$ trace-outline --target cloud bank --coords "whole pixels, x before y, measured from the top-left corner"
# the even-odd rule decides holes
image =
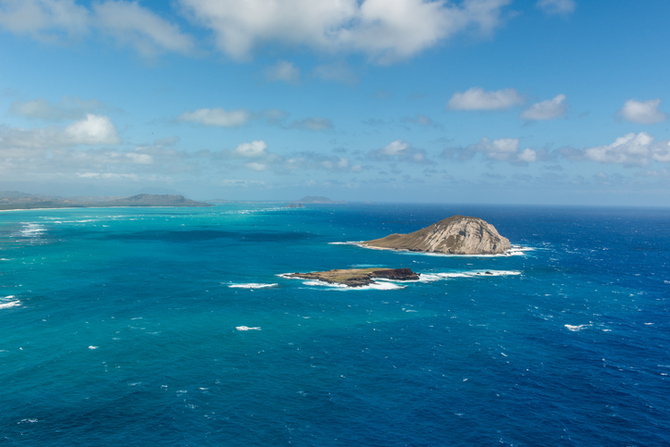
[[[447,107],[452,110],[463,110],[467,111],[480,110],[505,110],[523,103],[523,99],[516,90],[511,88],[494,91],[485,91],[479,87],[474,87],[462,93],[460,92],[455,93],[449,101]]]
[[[216,2],[208,0],[180,0],[181,5],[200,24],[211,30],[215,36],[217,48],[232,58],[239,60],[249,59],[258,48],[268,45],[294,46],[309,48],[317,51],[362,53],[378,63],[390,63],[413,56],[460,32],[473,28],[484,34],[490,34],[503,23],[503,8],[511,2],[507,0],[464,0],[459,6],[446,1],[410,0],[334,0],[325,2],[309,0],[223,0]]]

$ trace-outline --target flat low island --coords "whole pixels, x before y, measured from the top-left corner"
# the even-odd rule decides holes
[[[317,280],[333,284],[340,284],[352,287],[360,287],[375,284],[375,279],[383,279],[395,281],[406,281],[419,280],[419,276],[409,268],[387,269],[376,267],[374,268],[352,269],[338,269],[326,271],[305,273],[293,273],[282,276],[289,278],[295,278]]]

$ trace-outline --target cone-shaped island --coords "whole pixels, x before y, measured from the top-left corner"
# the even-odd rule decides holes
[[[492,254],[503,254],[511,248],[509,240],[498,233],[494,226],[479,218],[456,215],[443,220],[420,230],[407,234],[395,234],[379,239],[362,242],[363,246],[375,248],[412,251],[430,253],[469,255]]]

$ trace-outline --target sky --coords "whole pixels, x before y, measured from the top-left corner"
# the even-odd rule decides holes
[[[346,201],[569,205],[670,206],[670,29],[668,0],[323,0],[187,0],[153,1],[101,0],[0,0],[0,189],[66,196],[179,193],[200,200],[295,200],[310,194]]]

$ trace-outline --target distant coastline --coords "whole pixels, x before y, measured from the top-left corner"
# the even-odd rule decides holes
[[[9,194],[0,194],[0,211],[15,211],[61,209],[141,207],[208,207],[215,206],[209,203],[190,200],[181,195],[164,195],[142,194],[129,197],[97,200],[66,199],[66,198],[38,196],[13,192]]]

